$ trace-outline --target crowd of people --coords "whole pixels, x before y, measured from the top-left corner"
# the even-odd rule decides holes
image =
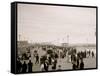
[[[63,70],[62,67],[63,66],[59,64],[60,65],[57,65],[58,63],[58,59],[65,59],[63,58],[67,59],[66,63],[70,63],[72,64],[72,68],[73,70],[80,69],[84,69],[84,64],[85,66],[84,59],[84,58],[88,58],[91,54],[92,57],[95,57],[93,50],[92,53],[89,49],[89,51],[84,50],[86,51],[77,51],[77,49],[75,48],[67,48],[61,47],[63,48],[59,47],[61,48],[55,47],[48,47],[50,48],[39,47],[42,48],[45,52],[46,50],[46,54],[40,57],[38,52],[37,51],[36,49],[34,52],[34,56],[35,60],[33,64],[32,60],[33,61],[31,57],[33,56],[31,56],[31,52],[30,52],[31,50],[28,50],[28,52],[23,54],[22,53],[21,59],[18,55],[17,60],[17,72],[19,73],[34,72],[34,69],[32,69],[35,65],[39,64],[40,68],[39,68],[40,70],[38,71],[47,71],[45,72],[50,71]],[[51,68],[51,69],[48,68],[52,67]],[[67,71],[67,68],[66,69]]]
[[[76,49],[73,49],[73,53],[71,53],[71,62],[73,66],[72,65],[73,70],[78,69],[84,69],[84,63],[85,65],[84,60],[84,58],[87,58],[91,56],[94,57],[94,52],[92,50],[92,53],[89,49],[89,51],[84,50],[86,51],[78,51],[78,53]]]
[[[25,61],[24,60],[23,65],[19,59],[17,61],[17,73],[21,73],[32,72],[32,68],[33,64],[31,61],[30,59],[27,65]]]

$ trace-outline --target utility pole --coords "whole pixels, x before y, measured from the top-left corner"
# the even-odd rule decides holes
[[[67,35],[67,42],[69,45],[69,35]]]
[[[19,34],[19,42],[21,39],[21,34]]]

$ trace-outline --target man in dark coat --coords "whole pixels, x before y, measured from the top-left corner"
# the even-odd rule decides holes
[[[75,70],[77,69],[77,66],[74,62],[72,67],[74,71]]]
[[[31,61],[32,60],[29,60],[28,67],[28,72],[32,72],[32,68],[33,64]]]
[[[22,72],[25,73],[27,72],[27,65],[25,61],[24,62],[22,66]]]
[[[38,63],[39,63],[39,55],[37,53],[36,57],[36,61],[35,64]]]
[[[81,59],[80,68],[81,70],[84,69],[84,64],[83,59]]]
[[[17,63],[17,72],[20,73],[21,72],[22,64],[18,58]]]
[[[77,69],[79,69],[79,57],[77,57],[77,62],[76,60],[77,64]]]
[[[48,61],[49,61],[49,65],[51,65],[51,56],[49,56]]]
[[[94,56],[94,52],[92,50],[92,59]]]

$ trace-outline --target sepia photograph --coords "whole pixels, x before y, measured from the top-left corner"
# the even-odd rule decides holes
[[[96,31],[97,27],[97,23],[96,19],[97,9],[96,7],[80,6],[69,5],[63,6],[64,5],[44,4],[35,4],[21,3],[17,3],[17,47],[16,54],[17,52],[16,59],[16,69],[17,73],[27,73],[44,72],[48,72],[74,70],[97,69],[97,50],[96,46],[97,42],[97,35]]]

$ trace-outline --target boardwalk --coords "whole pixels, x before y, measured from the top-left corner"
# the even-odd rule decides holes
[[[72,64],[67,62],[67,57],[63,59],[58,59],[57,62],[58,60],[57,66],[57,70],[58,68],[59,63],[62,67],[60,68],[63,70],[68,70],[72,69]],[[84,61],[84,68],[96,68],[96,58],[88,57],[90,58],[85,58]],[[40,71],[40,65],[38,64],[33,63],[33,72],[36,71]],[[49,66],[49,71],[53,69],[51,67],[53,66]]]

